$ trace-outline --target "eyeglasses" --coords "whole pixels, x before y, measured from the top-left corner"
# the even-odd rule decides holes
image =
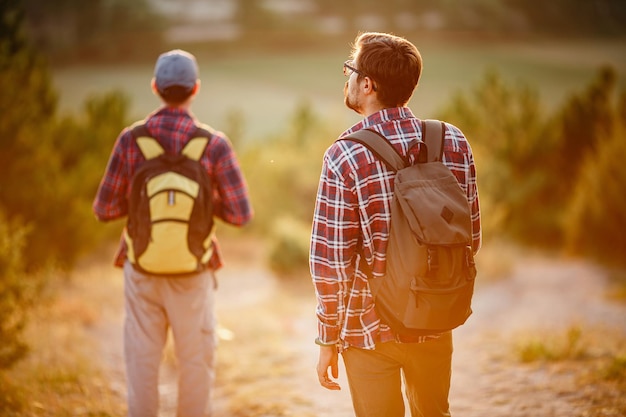
[[[343,67],[343,72],[345,76],[351,76],[352,73],[356,73],[361,76],[370,78],[372,82],[372,87],[374,91],[378,91],[375,83],[372,77],[365,73],[365,72],[358,70],[351,65],[353,65],[353,61],[349,60],[344,62]]]
[[[350,76],[352,73],[356,73],[362,76],[366,76],[368,75],[363,72],[358,70],[352,66],[354,61],[348,60],[344,62],[343,67],[343,72],[345,76]]]

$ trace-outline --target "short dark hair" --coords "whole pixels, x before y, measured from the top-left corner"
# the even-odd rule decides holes
[[[159,95],[164,102],[170,105],[179,105],[187,101],[193,92],[193,88],[190,88],[182,86],[175,85],[157,91]]]
[[[366,32],[357,35],[352,51],[352,58],[357,60],[356,64],[357,68],[370,77],[375,84],[380,102],[387,107],[395,107],[407,105],[419,81],[422,70],[422,58],[417,48],[410,41],[398,36],[384,33],[372,32]]]

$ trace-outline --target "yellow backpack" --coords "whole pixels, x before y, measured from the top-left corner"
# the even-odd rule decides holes
[[[198,272],[204,270],[212,254],[213,216],[213,188],[209,175],[200,161],[212,137],[211,131],[206,128],[197,127],[195,133],[179,154],[168,154],[157,140],[150,136],[144,124],[136,124],[132,129],[133,136],[146,161],[140,165],[132,178],[128,220],[124,235],[128,249],[127,257],[137,270],[151,274],[162,275],[178,275]]]

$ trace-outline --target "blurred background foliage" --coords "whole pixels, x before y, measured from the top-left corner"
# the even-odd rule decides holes
[[[291,48],[324,50],[331,44],[339,43],[347,55],[347,44],[363,26],[401,33],[434,33],[441,37],[464,36],[507,38],[531,36],[621,39],[626,35],[626,4],[620,0],[577,1],[468,0],[461,2],[443,0],[343,1],[327,0],[305,1],[215,0],[210,2],[154,0],[100,0],[88,1],[0,0],[0,152],[0,340],[0,368],[10,366],[27,351],[19,335],[39,286],[40,272],[54,268],[71,268],[82,257],[116,240],[122,224],[98,225],[91,212],[91,203],[114,140],[122,128],[133,121],[130,112],[131,100],[123,90],[88,96],[77,112],[66,114],[59,112],[59,95],[52,83],[52,69],[77,63],[95,65],[135,61],[151,62],[166,48],[200,42],[216,54],[277,49],[288,54]],[[565,250],[617,267],[626,268],[626,163],[626,94],[618,72],[609,66],[597,68],[597,74],[554,108],[547,108],[534,85],[513,83],[494,70],[484,74],[479,83],[455,94],[434,116],[458,125],[471,141],[476,156],[487,244],[497,236],[550,250]],[[229,111],[223,128],[233,141],[250,186],[256,217],[247,232],[267,239],[271,266],[282,275],[306,272],[309,230],[323,151],[346,126],[318,115],[306,97],[302,99],[281,131],[243,142],[244,133],[255,130],[237,108]],[[225,228],[224,233],[242,233]]]
[[[617,90],[617,75],[611,67],[599,68],[595,79],[591,80],[589,85],[574,93],[554,112],[546,112],[537,97],[537,92],[527,85],[506,85],[497,74],[489,73],[478,87],[471,93],[459,93],[440,116],[462,127],[471,140],[479,166],[479,185],[483,204],[491,215],[485,218],[487,235],[498,232],[530,245],[546,248],[558,248],[564,245],[580,253],[589,253],[592,247],[604,247],[596,253],[604,252],[615,262],[624,264],[626,250],[620,228],[611,226],[599,229],[588,223],[589,210],[604,214],[601,221],[607,223],[623,221],[626,217],[623,213],[612,211],[615,216],[609,216],[609,207],[620,202],[623,193],[611,192],[624,187],[623,176],[624,169],[612,166],[623,157],[619,144],[624,142],[626,92]]]
[[[367,25],[403,33],[417,29],[444,32],[468,32],[512,37],[520,34],[555,35],[560,37],[617,36],[626,34],[626,6],[622,0],[553,0],[548,3],[538,0],[390,0],[382,2],[377,0],[94,0],[86,2],[79,0],[23,0],[27,27],[37,48],[45,52],[54,62],[130,60],[150,58],[162,50],[164,42],[205,39],[228,40],[253,48],[302,47],[304,40],[308,46],[325,46],[330,38],[354,33]]]

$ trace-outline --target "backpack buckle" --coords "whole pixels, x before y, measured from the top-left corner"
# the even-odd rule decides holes
[[[470,268],[475,266],[475,261],[474,259],[472,247],[468,245],[469,246],[466,246],[465,256],[466,258],[466,266],[470,267]]]
[[[439,260],[438,253],[436,249],[428,246],[427,251],[427,265],[428,269],[427,274],[429,276],[435,276],[439,268]]]

